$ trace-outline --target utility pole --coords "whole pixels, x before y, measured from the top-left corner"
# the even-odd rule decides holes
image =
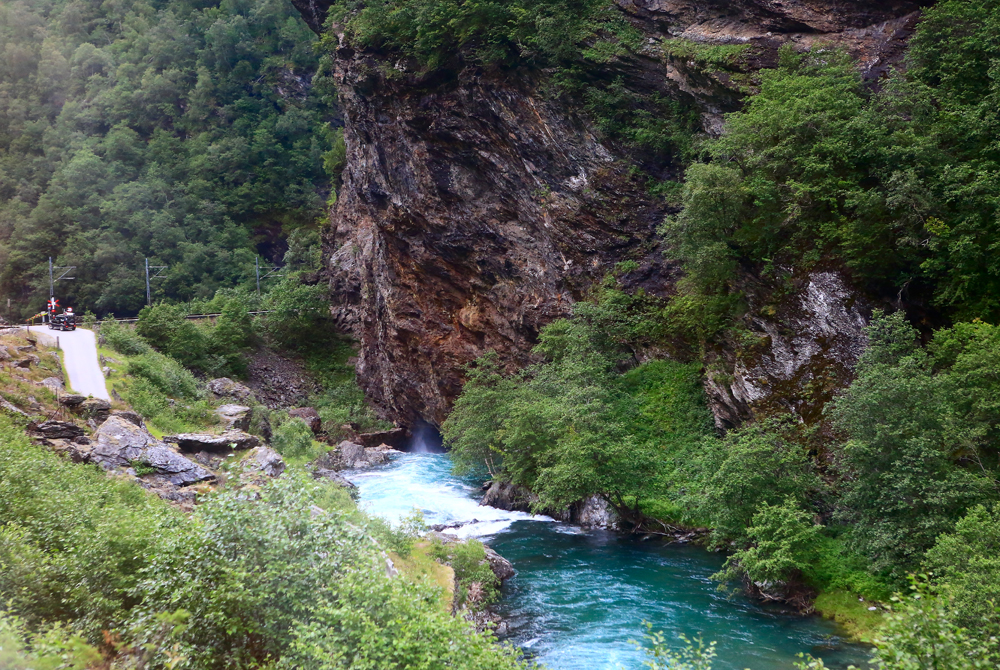
[[[72,270],[76,269],[76,266],[54,266],[51,256],[48,260],[49,264],[50,286],[50,298],[54,297],[54,282],[64,279],[71,280],[76,278],[65,276]],[[54,277],[54,270],[62,270],[63,272],[58,277]]]
[[[158,278],[162,278],[160,273],[169,266],[150,266],[148,258],[145,258],[145,274],[146,292],[147,306],[151,306],[151,288],[150,281]],[[151,277],[150,274],[151,268],[157,272]]]
[[[255,269],[258,297],[260,294],[260,283],[261,279],[265,279],[273,277],[280,277],[284,275],[279,272],[281,269],[279,266],[271,265],[271,269],[262,277],[260,273],[259,256],[255,256]]]

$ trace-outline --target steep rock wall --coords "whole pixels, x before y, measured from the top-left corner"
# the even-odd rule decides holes
[[[679,270],[658,243],[655,230],[666,211],[634,174],[629,150],[602,139],[571,102],[545,94],[543,74],[522,70],[486,72],[476,67],[426,74],[392,54],[355,51],[339,36],[335,72],[344,118],[348,165],[324,242],[335,317],[362,341],[357,374],[366,393],[384,417],[410,424],[420,420],[441,423],[460,390],[465,366],[488,349],[496,350],[511,368],[525,364],[540,327],[568,312],[594,282],[624,259],[641,264],[626,280],[661,295],[668,294]],[[821,43],[840,44],[856,55],[867,78],[877,78],[896,61],[919,13],[911,2],[801,1],[618,0],[619,9],[647,36],[643,53],[607,64],[608,76],[622,76],[631,88],[695,101],[701,111],[705,131],[719,132],[723,113],[736,109],[751,86],[753,71],[775,64],[779,46],[790,42],[804,48]],[[749,44],[746,55],[728,68],[673,56],[672,40]],[[721,426],[753,412],[736,387],[714,392],[710,379],[708,388]],[[322,0],[293,0],[318,32],[329,5]],[[734,370],[735,356],[722,351],[720,369]],[[677,166],[666,164],[660,172],[676,174]]]

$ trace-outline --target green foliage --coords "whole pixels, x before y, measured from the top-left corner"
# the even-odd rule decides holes
[[[84,670],[97,664],[103,659],[97,649],[89,645],[80,637],[68,631],[62,626],[53,626],[43,634],[32,636],[26,634],[19,619],[0,610],[0,668],[7,670]]]
[[[702,637],[698,635],[693,641],[683,634],[678,636],[684,646],[676,651],[667,646],[664,635],[661,631],[652,631],[652,625],[646,621],[647,633],[644,637],[651,646],[646,650],[648,658],[643,665],[651,670],[712,670],[712,662],[716,655],[714,641],[706,645]]]
[[[898,606],[890,614],[875,640],[876,650],[871,664],[879,670],[934,670],[947,668],[951,670],[977,670],[997,667],[1000,662],[1000,643],[996,636],[980,637],[956,624],[955,605],[947,591],[937,591],[928,585],[925,578],[911,578],[911,595],[894,599]]]
[[[751,545],[736,552],[728,558],[722,572],[712,577],[721,581],[728,581],[746,575],[749,580],[755,583],[783,583],[809,569],[815,558],[815,547],[821,527],[813,524],[812,515],[800,508],[794,498],[789,498],[779,505],[762,504],[753,516],[752,524],[746,531],[746,536]]]
[[[615,310],[617,293],[612,293],[612,301],[579,304],[572,319],[556,321],[542,330],[536,350],[547,361],[510,377],[504,375],[494,354],[485,355],[469,370],[467,383],[442,431],[459,468],[485,467],[515,483],[528,486],[540,497],[539,508],[559,508],[596,493],[609,501],[630,521],[639,521],[641,504],[666,492],[671,453],[686,448],[712,430],[698,380],[699,367],[664,361],[652,362],[622,375],[616,372],[617,363],[627,360],[628,325],[642,323],[641,313]]]
[[[724,440],[704,455],[706,476],[702,503],[713,527],[713,542],[734,541],[739,544],[747,541],[750,528],[755,525],[755,516],[767,506],[784,507],[807,506],[809,500],[820,489],[820,482],[803,447],[791,439],[792,426],[775,420],[751,424],[740,430],[729,433]]]
[[[946,586],[951,596],[955,622],[969,629],[1000,637],[1000,504],[995,504],[991,510],[981,505],[971,509],[956,525],[954,532],[942,535],[927,553],[925,563],[938,581]]]
[[[462,2],[458,0],[378,0],[361,3],[356,0],[337,0],[330,9],[331,20],[346,27],[350,39],[360,46],[395,49],[415,58],[430,70],[446,64],[464,50],[474,60],[489,65],[507,65],[522,60],[544,64],[571,61],[578,57],[580,44],[593,40],[618,42],[610,31],[623,32],[624,24],[602,0],[505,0],[498,2]],[[590,52],[599,57],[602,51],[595,43]]]
[[[916,334],[899,313],[886,317],[877,313],[868,331],[869,345],[858,364],[856,379],[830,412],[836,426],[849,437],[840,458],[845,477],[841,502],[844,516],[854,523],[850,534],[858,548],[872,560],[874,570],[889,570],[898,578],[918,565],[920,558],[940,534],[950,531],[963,512],[976,503],[996,497],[996,446],[985,439],[996,432],[994,414],[968,410],[995,397],[996,385],[990,367],[980,369],[976,364],[992,360],[1000,350],[993,326],[974,327],[977,337],[970,337],[968,327],[937,332],[931,351],[937,351],[941,366],[936,372],[932,355],[916,346]]]
[[[102,641],[101,630],[120,630],[137,598],[133,592],[139,580],[138,572],[145,567],[162,534],[178,522],[179,514],[132,483],[109,478],[96,467],[75,464],[42,447],[30,444],[20,429],[0,415],[0,566],[0,599],[34,631],[41,625],[65,621],[94,644]]]
[[[268,244],[294,228],[311,224],[321,212],[331,182],[322,165],[332,137],[326,130],[333,93],[324,76],[314,78],[320,65],[313,48],[316,38],[290,3],[275,0],[204,2],[185,0],[112,4],[97,0],[28,0],[0,7],[0,40],[8,54],[0,63],[0,292],[14,299],[23,314],[38,312],[47,296],[47,256],[60,265],[75,265],[77,281],[61,285],[63,303],[100,312],[137,313],[144,303],[143,261],[168,266],[164,279],[152,283],[155,294],[178,300],[209,297],[219,288],[252,280],[256,243]]]
[[[313,432],[303,419],[292,417],[282,421],[274,428],[271,444],[290,464],[301,464],[317,458],[329,448],[314,441]]]
[[[433,556],[438,560],[446,563],[453,568],[458,589],[456,593],[455,602],[456,607],[470,606],[472,608],[480,608],[498,600],[501,583],[491,568],[486,556],[484,545],[477,540],[471,539],[463,542],[445,543],[436,541],[432,549]]]
[[[455,667],[472,669],[519,667],[512,655],[471,631],[467,623],[440,612],[429,589],[386,576],[384,557],[363,526],[353,524],[342,512],[314,513],[313,486],[306,477],[285,476],[265,486],[258,501],[249,502],[238,492],[220,494],[197,509],[188,532],[167,537],[147,569],[137,590],[143,597],[133,619],[137,630],[149,630],[155,613],[183,605],[189,616],[185,628],[175,636],[190,668],[248,667],[279,660],[288,667],[345,668]]]
[[[728,115],[724,135],[702,145],[710,162],[689,167],[681,213],[667,224],[666,231],[688,268],[692,292],[707,298],[736,291],[732,282],[740,264],[772,273],[780,266],[812,267],[822,259],[836,258],[874,289],[895,295],[903,288],[914,296],[930,298],[946,311],[963,318],[995,318],[1000,312],[1000,275],[988,252],[1000,234],[996,224],[1000,191],[1000,154],[995,139],[1000,123],[1000,84],[993,64],[1000,53],[995,37],[1000,26],[1000,3],[946,0],[926,9],[907,54],[907,64],[875,95],[863,86],[854,63],[846,55],[821,47],[803,55],[783,50],[778,69],[761,71],[760,90],[740,112]]]
[[[359,47],[399,53],[414,59],[426,70],[453,68],[466,60],[488,67],[530,66],[549,70],[555,93],[568,93],[576,97],[604,135],[630,148],[655,157],[659,163],[669,163],[691,155],[695,135],[701,130],[698,113],[688,100],[630,90],[623,78],[602,74],[601,67],[618,58],[629,56],[641,48],[641,34],[627,23],[617,8],[602,0],[497,0],[489,2],[467,2],[463,0],[337,0],[330,9],[330,20],[345,28],[347,39]],[[337,38],[330,32],[320,42],[328,51],[338,48]],[[336,170],[339,156],[335,147],[328,155],[329,169]]]

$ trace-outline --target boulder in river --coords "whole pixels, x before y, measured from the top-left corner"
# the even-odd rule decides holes
[[[338,451],[343,461],[344,467],[350,469],[366,468],[384,464],[389,462],[389,455],[395,451],[387,445],[383,445],[373,448],[366,448],[360,444],[348,441],[342,441],[338,446]]]
[[[515,570],[510,562],[488,546],[484,545],[484,549],[486,554],[486,558],[493,573],[501,582],[505,581],[515,575]]]
[[[251,408],[246,406],[234,404],[226,404],[216,408],[215,413],[227,429],[242,431],[249,430],[251,424],[253,412]]]
[[[605,499],[597,495],[593,495],[579,502],[572,504],[570,510],[571,523],[575,523],[585,528],[616,528],[618,517],[613,508]]]
[[[156,479],[177,486],[185,486],[214,479],[212,473],[177,453],[152,436],[149,432],[120,416],[110,416],[94,434],[96,442],[89,454],[89,460],[110,471],[134,471],[137,466],[148,470]]]

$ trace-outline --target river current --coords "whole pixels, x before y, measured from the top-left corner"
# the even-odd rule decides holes
[[[390,464],[348,476],[358,486],[361,506],[371,513],[395,521],[419,508],[428,524],[463,523],[459,528],[447,531],[462,537],[478,537],[512,562],[518,574],[506,583],[498,611],[509,623],[509,641],[551,670],[641,670],[646,655],[631,640],[642,640],[645,620],[664,632],[669,644],[678,643],[678,633],[717,642],[716,670],[791,670],[799,652],[821,656],[830,668],[842,669],[853,663],[863,668],[867,649],[843,641],[835,624],[818,617],[801,617],[776,607],[765,607],[744,597],[721,594],[709,577],[721,567],[724,557],[699,548],[670,545],[660,540],[647,541],[606,531],[588,531],[544,517],[479,506],[480,489],[475,481],[454,476],[447,454],[406,453],[396,456]]]

